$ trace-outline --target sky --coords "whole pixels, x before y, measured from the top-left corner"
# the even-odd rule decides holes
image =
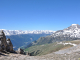
[[[61,30],[68,27],[72,24],[79,24],[80,26],[80,0],[0,0],[0,29],[15,30],[52,30],[54,31]]]

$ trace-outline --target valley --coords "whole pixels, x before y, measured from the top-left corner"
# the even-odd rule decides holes
[[[32,42],[37,40],[39,38],[44,36],[44,37],[51,34],[20,34],[18,35],[12,35],[8,36],[8,34],[6,37],[11,39],[12,42],[15,50],[19,49],[17,48],[22,48],[28,45]]]

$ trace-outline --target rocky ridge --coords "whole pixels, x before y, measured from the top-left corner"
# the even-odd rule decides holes
[[[80,38],[80,25],[76,24],[72,24],[71,26],[62,30],[59,30],[54,33],[51,35],[49,36],[55,37],[60,36],[67,37],[65,36],[71,37]]]
[[[0,51],[6,51],[13,52],[13,46],[9,38],[7,40],[5,35],[2,29],[0,32]]]
[[[31,46],[38,45],[47,44],[48,43],[49,44],[50,43],[64,41],[69,41],[76,40],[80,39],[80,25],[76,24],[73,24],[67,28],[63,29],[64,30],[59,30],[50,35],[49,35],[45,37],[41,37],[36,41],[33,42],[26,47],[27,48]]]
[[[6,37],[2,29],[0,32],[0,52],[4,52],[8,53],[6,52],[15,53],[24,54],[24,53],[23,49],[19,48],[18,51],[14,51],[12,42],[11,41],[8,37],[6,40]]]

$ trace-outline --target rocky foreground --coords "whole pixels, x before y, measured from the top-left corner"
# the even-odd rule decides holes
[[[53,53],[41,56],[31,56],[19,54],[9,53],[4,53],[0,54],[0,60],[80,60],[80,52],[74,52],[76,53],[68,54],[55,54]]]

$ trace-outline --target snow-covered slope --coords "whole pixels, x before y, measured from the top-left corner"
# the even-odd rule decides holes
[[[7,35],[11,35],[24,34],[52,34],[56,31],[46,30],[38,30],[28,31],[16,30],[12,30],[0,29],[1,30],[3,30],[6,36]]]
[[[80,38],[80,25],[76,24],[72,24],[71,26],[65,29],[57,31],[51,35],[50,36],[54,37],[58,36],[62,36],[67,37],[65,36],[69,37],[73,37]]]

